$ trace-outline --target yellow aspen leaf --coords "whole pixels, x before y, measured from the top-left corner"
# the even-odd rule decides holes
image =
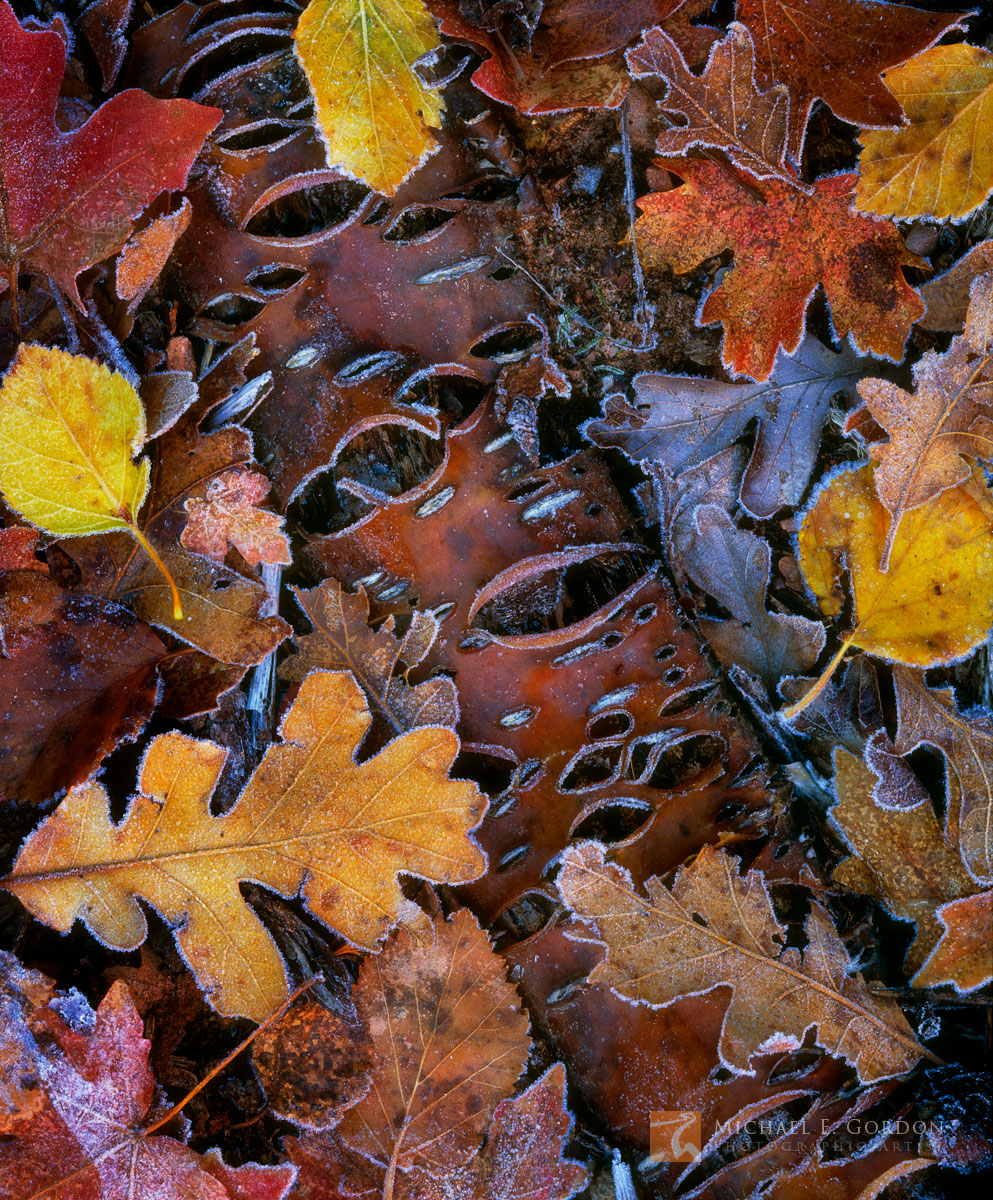
[[[807,944],[802,957],[797,949],[783,948],[787,931],[776,917],[761,870],[739,875],[737,860],[723,850],[705,846],[691,865],[680,869],[670,890],[656,877],[647,880],[645,896],[637,892],[626,869],[606,861],[603,845],[586,841],[567,850],[557,885],[564,901],[608,949],[606,956],[589,975],[590,984],[602,983],[627,1000],[661,1008],[686,995],[699,995],[717,988],[731,988],[732,996],[724,1018],[719,1047],[722,1064],[738,1074],[750,1074],[750,1057],[770,1050],[800,1047],[808,1030],[816,1028],[817,1044],[851,1062],[865,1082],[905,1073],[924,1055],[897,1003],[872,996],[860,976],[850,974],[850,958],[824,910],[814,905],[805,925]]]
[[[805,514],[798,537],[798,563],[825,616],[839,616],[846,600],[842,580],[847,571],[851,583],[854,625],[820,679],[801,699],[781,711],[790,720],[817,696],[848,649],[854,646],[888,659],[918,667],[931,667],[960,659],[984,640],[993,621],[993,498],[975,476],[903,515],[890,549],[886,571],[881,568],[892,519],[876,493],[872,464],[839,472],[817,491]]]
[[[884,74],[884,83],[903,107],[909,124],[903,127],[861,131],[859,138],[863,148],[858,167],[860,177],[856,191],[856,207],[876,214],[906,219],[924,216],[940,220],[963,218],[982,204],[993,188],[993,52],[962,43],[934,47]]]
[[[483,816],[486,803],[474,784],[447,779],[460,744],[451,729],[422,728],[401,736],[373,758],[357,765],[353,757],[370,724],[369,710],[358,686],[349,673],[314,672],[304,682],[281,726],[282,742],[272,745],[235,805],[221,817],[212,816],[209,801],[226,757],[221,747],[171,732],[152,741],[141,768],[140,789],[120,824],[111,821],[106,790],[93,782],[74,788],[51,817],[29,836],[2,886],[16,895],[37,918],[65,932],[79,919],[109,947],[131,950],[142,944],[148,928],[137,898],[153,906],[175,931],[176,941],[210,1002],[221,1014],[262,1020],[278,1006],[288,992],[285,968],[271,936],[242,898],[238,882],[250,879],[288,898],[300,894],[312,913],[355,945],[370,951],[397,921],[402,899],[397,878],[399,871],[438,882],[467,882],[482,875],[487,860],[467,835]]]
[[[31,522],[56,536],[67,537],[128,530],[139,542],[169,582],[176,619],[183,617],[176,584],[137,524],[137,516],[149,489],[150,461],[133,462],[145,440],[145,415],[139,395],[123,376],[86,357],[35,345],[21,345],[0,390],[0,491],[9,505]]]
[[[438,148],[425,126],[439,126],[444,105],[437,90],[426,86],[413,69],[413,63],[440,44],[437,29],[421,0],[312,0],[298,22],[295,34],[296,50],[315,96],[318,125],[326,143],[329,162],[366,181],[376,190],[389,196],[419,164]]]
[[[960,993],[973,991],[993,980],[993,890],[950,901],[937,910],[937,916],[944,928],[943,935],[931,955],[910,982],[916,987],[932,987],[950,983]]]

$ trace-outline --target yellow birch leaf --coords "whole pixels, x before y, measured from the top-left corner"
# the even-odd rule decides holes
[[[439,146],[426,130],[426,125],[439,126],[444,105],[437,90],[424,85],[412,68],[415,61],[441,44],[435,23],[420,0],[312,0],[299,20],[295,34],[296,50],[315,96],[318,125],[326,143],[329,162],[360,178],[381,193],[392,196],[401,182]]]
[[[856,192],[856,207],[872,213],[906,219],[924,216],[940,220],[963,218],[984,202],[993,187],[993,52],[966,44],[936,46],[884,74],[885,84],[904,108],[909,124],[897,128],[861,131],[859,138],[863,148],[858,167],[860,177]]]
[[[220,747],[173,732],[153,740],[143,762],[139,792],[119,825],[111,821],[106,790],[94,782],[75,787],[52,815],[25,842],[10,874],[2,882],[39,920],[67,932],[77,918],[108,946],[128,951],[140,945],[148,932],[138,897],[153,906],[175,931],[176,941],[211,1004],[223,1015],[265,1019],[287,995],[286,972],[273,940],[241,895],[238,882],[250,879],[288,898],[299,894],[311,912],[357,946],[371,951],[398,919],[402,901],[397,875],[402,872],[438,882],[468,882],[483,874],[487,859],[467,834],[481,819],[487,803],[473,784],[448,780],[447,773],[459,749],[458,737],[449,729],[421,728],[397,738],[376,756],[357,765],[353,757],[371,722],[368,707],[352,675],[315,671],[303,683],[281,726],[282,742],[272,745],[235,805],[221,817],[212,816],[209,803],[226,755]]]
[[[798,537],[798,563],[825,616],[839,616],[846,600],[842,582],[846,572],[852,585],[854,627],[819,680],[800,700],[781,711],[790,720],[818,695],[846,651],[853,646],[891,660],[918,667],[932,667],[962,658],[984,640],[993,622],[993,498],[975,476],[903,515],[890,549],[887,571],[880,570],[892,518],[876,494],[872,464],[838,473],[814,497],[804,517]]]
[[[149,489],[150,461],[133,462],[145,440],[145,417],[141,400],[132,385],[122,376],[87,357],[28,344],[21,345],[0,390],[0,490],[8,504],[29,521],[60,538],[127,530],[138,540],[170,585],[176,619],[183,617],[175,582],[137,525],[136,518]]]

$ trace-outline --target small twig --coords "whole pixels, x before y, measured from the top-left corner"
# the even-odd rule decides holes
[[[8,284],[11,314],[11,324],[15,339],[20,340],[20,329],[18,287],[18,274],[19,262],[13,261],[8,263]]]
[[[621,131],[622,151],[625,173],[624,199],[628,217],[633,266],[633,277],[637,299],[633,316],[642,336],[642,348],[646,350],[654,347],[657,341],[654,331],[655,309],[648,303],[643,271],[637,247],[636,226],[637,219],[628,118],[628,101],[626,97],[621,107]]]

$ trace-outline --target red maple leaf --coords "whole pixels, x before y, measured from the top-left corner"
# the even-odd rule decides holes
[[[893,223],[851,212],[852,173],[817,179],[809,195],[781,180],[756,180],[741,170],[736,176],[715,161],[664,158],[657,163],[685,180],[683,186],[639,199],[642,214],[637,223],[638,246],[648,266],[667,266],[682,274],[729,248],[735,253],[732,268],[704,302],[697,319],[701,325],[722,323],[725,333],[722,359],[729,372],[762,381],[770,375],[779,347],[792,355],[803,336],[805,310],[818,286],[823,286],[839,338],[850,333],[857,350],[900,361],[912,323],[923,313],[923,302],[904,277],[900,267],[923,265],[907,248]]]
[[[121,249],[131,231],[133,220],[159,192],[182,188],[205,139],[224,114],[219,110],[181,99],[159,100],[138,89],[124,91],[102,105],[80,128],[67,133],[56,127],[55,112],[65,65],[65,43],[55,31],[28,32],[22,28],[8,3],[0,1],[0,259],[7,265],[9,282],[15,283],[20,264],[50,277],[82,309],[76,279],[80,272]]]

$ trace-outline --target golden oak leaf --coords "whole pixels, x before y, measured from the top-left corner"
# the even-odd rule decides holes
[[[186,500],[184,507],[188,514],[187,524],[180,537],[181,544],[187,549],[222,563],[230,542],[250,566],[260,563],[287,565],[292,561],[287,537],[282,529],[283,517],[254,507],[266,499],[271,489],[270,481],[262,474],[240,467],[222,473],[207,484],[205,499],[193,498]]]
[[[35,345],[21,345],[0,390],[0,491],[15,510],[42,529],[60,536],[83,536],[124,529],[134,536],[168,581],[176,620],[182,617],[181,603],[173,579],[137,524],[137,516],[149,489],[150,461],[133,462],[145,440],[144,410],[137,392],[124,377],[87,358]]]
[[[911,394],[889,381],[873,378],[860,381],[857,390],[877,423],[890,435],[887,441],[871,445],[871,454],[880,462],[874,474],[877,494],[894,518],[889,537],[892,541],[903,513],[928,502],[946,489],[965,482],[972,468],[965,458],[993,459],[993,272],[980,277],[973,285],[964,334],[954,339],[944,355],[929,350],[914,367],[915,392]]]
[[[312,0],[300,18],[295,34],[296,49],[315,96],[318,125],[326,142],[329,165],[340,166],[386,195],[392,195],[404,178],[439,147],[424,127],[439,126],[444,105],[437,90],[426,86],[413,69],[413,63],[440,44],[437,29],[421,0]]]
[[[725,332],[722,360],[729,372],[762,381],[770,376],[778,350],[793,354],[802,340],[806,307],[819,286],[823,286],[839,338],[850,334],[857,349],[900,361],[911,326],[923,311],[923,303],[901,273],[904,266],[922,266],[922,260],[908,250],[893,223],[851,212],[852,173],[819,178],[807,194],[798,179],[757,179],[740,170],[733,173],[714,160],[664,158],[657,164],[685,180],[681,187],[639,198],[640,216],[636,224],[638,246],[647,268],[668,267],[681,275],[730,248],[735,260],[721,283],[708,294],[697,319],[700,324],[722,323]]]
[[[226,755],[220,747],[172,732],[154,739],[143,760],[139,792],[119,826],[110,821],[107,792],[95,783],[78,786],[25,842],[10,874],[2,882],[38,919],[64,931],[78,918],[108,946],[132,950],[143,942],[148,928],[136,898],[147,900],[174,929],[178,944],[211,1004],[221,1013],[262,1020],[286,995],[286,972],[272,938],[241,897],[238,881],[250,879],[286,897],[300,894],[312,913],[356,945],[371,950],[397,920],[401,902],[399,871],[437,881],[464,882],[480,877],[486,859],[467,834],[482,816],[486,802],[473,784],[449,781],[446,773],[458,751],[458,739],[449,729],[418,729],[396,740],[376,756],[358,765],[353,756],[370,723],[368,708],[354,679],[345,673],[315,672],[306,679],[280,727],[284,741],[271,746],[234,806],[220,818],[211,815],[209,803]]]
[[[528,1022],[512,984],[506,980],[506,965],[470,913],[460,909],[449,922],[439,917],[422,940],[401,928],[377,955],[365,959],[352,995],[357,1014],[370,1033],[372,1082],[365,1096],[346,1110],[331,1134],[306,1133],[298,1143],[304,1159],[345,1163],[349,1190],[362,1191],[371,1184],[377,1194],[406,1195],[412,1171],[427,1170],[438,1186],[474,1156],[499,1102],[510,1094],[529,1053]]]
[[[934,911],[944,902],[971,893],[975,888],[961,862],[956,847],[947,844],[927,793],[921,788],[904,803],[899,789],[917,780],[900,758],[879,753],[882,735],[877,732],[867,746],[868,765],[839,747],[835,754],[837,802],[829,812],[854,854],[836,867],[833,878],[853,890],[876,896],[896,917],[916,923],[917,936],[908,953],[908,968],[916,971],[941,935]]]
[[[906,220],[923,216],[940,220],[964,218],[982,203],[993,189],[993,53],[981,47],[961,43],[933,47],[884,74],[885,85],[904,109],[908,124],[895,129],[862,130],[856,203],[861,209]]]
[[[410,669],[418,665],[434,643],[438,632],[438,619],[425,610],[414,610],[408,630],[401,639],[394,634],[391,615],[375,630],[369,627],[369,600],[361,586],[356,593],[346,592],[336,580],[327,579],[317,588],[309,590],[292,589],[313,627],[313,632],[294,638],[298,651],[279,666],[280,677],[292,681],[302,681],[311,669],[350,670],[363,688],[374,714],[384,721],[391,735],[422,725],[454,726],[458,716],[458,703],[454,682],[447,676],[436,677],[411,685],[406,676]],[[401,660],[407,670],[397,673]]]
[[[851,1062],[865,1082],[907,1072],[924,1053],[896,1003],[873,998],[859,976],[852,976],[849,957],[823,909],[814,905],[806,924],[807,945],[802,957],[797,950],[782,947],[787,932],[777,919],[761,871],[738,874],[737,860],[724,851],[706,845],[691,866],[680,869],[670,891],[656,876],[646,881],[646,896],[636,891],[628,871],[605,860],[603,845],[589,842],[572,846],[565,854],[557,885],[564,901],[607,947],[607,957],[590,972],[589,983],[604,983],[623,998],[661,1008],[684,996],[728,987],[732,994],[724,1019],[719,1046],[722,1063],[737,1074],[749,1074],[749,1058],[765,1051],[800,1047],[808,1030],[815,1027],[817,1044]]]
[[[932,987],[950,983],[961,993],[973,991],[993,980],[993,891],[988,891],[951,901],[937,910],[937,917],[944,928],[941,938],[931,955],[911,981],[914,987]]]
[[[872,464],[839,471],[815,492],[798,533],[799,565],[825,616],[839,616],[846,601],[840,580],[847,573],[852,584],[854,625],[818,682],[799,700],[781,711],[790,720],[820,693],[837,664],[851,645],[911,666],[929,667],[959,659],[984,640],[993,620],[993,498],[975,477],[947,490],[927,504],[905,514],[893,539],[886,571],[880,565],[889,540],[891,518],[875,491]]]
[[[962,861],[973,880],[980,885],[993,885],[993,723],[988,712],[964,715],[959,712],[949,689],[928,689],[920,675],[897,665],[892,672],[898,711],[898,723],[895,745],[899,754],[907,754],[923,744],[932,745],[941,750],[946,760],[946,814],[945,835],[951,844],[957,844]]]

